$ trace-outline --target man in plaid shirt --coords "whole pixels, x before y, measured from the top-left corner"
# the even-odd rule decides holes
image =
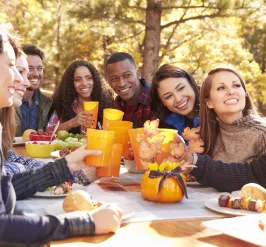
[[[121,52],[117,52],[112,55],[108,60],[105,68],[107,79],[110,85],[113,89],[117,95],[114,101],[115,108],[120,110],[124,112],[123,120],[129,121],[133,122],[133,127],[136,128],[142,127],[146,120],[151,120],[155,118],[151,111],[149,104],[150,86],[144,79],[141,79],[140,73],[137,69],[133,57],[127,53]]]

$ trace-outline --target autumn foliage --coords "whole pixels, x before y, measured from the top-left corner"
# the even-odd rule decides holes
[[[166,168],[163,170],[171,170],[169,164],[180,164],[184,155],[188,152],[195,153],[202,153],[204,150],[203,146],[203,142],[200,138],[198,133],[200,129],[199,127],[190,129],[189,127],[185,128],[183,135],[182,133],[183,138],[177,134],[173,137],[175,138],[169,142],[169,147],[168,151],[165,150],[162,144],[165,138],[164,132],[158,128],[159,124],[159,119],[156,120],[146,121],[144,125],[144,135],[139,136],[138,140],[140,143],[139,155],[142,161],[147,166],[154,169],[156,166],[160,171],[160,165]],[[188,146],[187,146],[182,138],[188,141]]]

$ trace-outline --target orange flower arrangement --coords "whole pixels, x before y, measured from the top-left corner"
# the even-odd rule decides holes
[[[159,124],[159,119],[151,121],[146,121],[144,125],[144,134],[138,136],[138,141],[140,144],[139,154],[141,161],[147,169],[142,179],[141,185],[143,197],[148,200],[162,202],[167,202],[180,201],[184,195],[187,197],[186,186],[186,179],[182,172],[181,166],[184,162],[183,158],[187,151],[193,153],[200,153],[204,152],[203,143],[198,134],[200,127],[191,129],[187,127],[182,135],[184,139],[188,140],[189,145],[187,146],[182,138],[176,133],[171,141],[169,141],[167,148],[162,144],[166,137],[163,131],[158,128]],[[167,188],[167,193],[164,187]]]

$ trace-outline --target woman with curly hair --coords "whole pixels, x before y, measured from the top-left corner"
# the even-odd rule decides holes
[[[59,85],[54,94],[53,99],[53,104],[50,111],[51,116],[46,129],[48,131],[52,130],[58,121],[62,122],[59,126],[58,130],[66,130],[74,134],[81,133],[83,127],[88,128],[92,125],[90,113],[84,111],[83,103],[86,101],[99,101],[98,122],[97,127],[100,128],[103,120],[103,109],[113,107],[113,94],[104,81],[95,67],[87,61],[80,60],[72,63],[66,70]]]
[[[160,120],[160,127],[167,128],[172,128],[177,129],[179,134],[182,134],[186,127],[194,128],[199,126],[199,88],[192,76],[182,68],[167,64],[163,64],[159,69],[154,76],[152,81],[151,90],[150,104],[152,112],[155,113]]]

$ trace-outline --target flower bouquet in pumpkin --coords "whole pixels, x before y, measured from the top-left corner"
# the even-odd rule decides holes
[[[200,127],[191,129],[187,127],[182,135],[184,139],[188,141],[188,147],[182,138],[175,132],[167,143],[165,143],[167,132],[167,130],[158,128],[159,124],[159,119],[151,121],[146,121],[144,125],[144,133],[138,137],[139,147],[139,155],[142,163],[147,169],[142,178],[141,185],[141,192],[143,197],[149,201],[160,202],[176,202],[181,201],[184,195],[188,198],[186,188],[186,176],[182,172],[182,168],[180,167],[184,162],[183,158],[188,151],[194,153],[201,153],[204,151],[203,142],[200,138],[198,133]]]

